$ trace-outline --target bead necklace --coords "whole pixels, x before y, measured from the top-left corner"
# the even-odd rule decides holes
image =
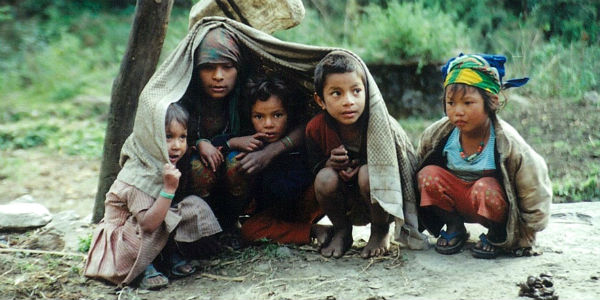
[[[481,141],[477,149],[476,153],[470,154],[472,155],[466,156],[466,155],[462,146],[461,144],[459,149],[460,153],[460,156],[467,162],[471,162],[477,158],[481,153],[483,149],[484,145],[484,143],[485,142]]]
[[[460,135],[459,136],[459,149],[460,155],[465,161],[470,163],[471,162],[475,160],[482,152],[485,144],[484,143],[485,140],[488,135],[490,128],[489,126],[488,126],[478,147],[475,153],[471,154],[468,157],[464,151],[461,140]]]

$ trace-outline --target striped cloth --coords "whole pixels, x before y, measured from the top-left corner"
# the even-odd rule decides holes
[[[105,204],[106,208],[104,218],[95,231],[90,248],[84,271],[85,276],[104,279],[121,286],[129,283],[137,277],[158,255],[166,244],[170,233],[174,231],[174,240],[182,242],[192,242],[217,233],[221,231],[221,227],[207,203],[197,196],[188,196],[167,212],[164,223],[152,233],[143,232],[136,220],[136,215],[149,209],[153,204],[155,199],[131,185],[118,180],[116,180],[107,194]]]
[[[444,80],[444,87],[456,83],[461,83],[477,87],[494,94],[498,94],[501,89],[505,89],[523,86],[529,81],[529,77],[518,78],[502,81],[505,74],[505,69],[504,64],[508,61],[506,57],[502,55],[486,54],[466,54],[461,53],[456,57],[450,59],[441,69]]]

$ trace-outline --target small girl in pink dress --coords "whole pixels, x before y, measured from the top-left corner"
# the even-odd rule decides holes
[[[165,256],[169,263],[168,273],[173,277],[180,277],[193,274],[196,270],[182,256],[178,249],[178,244],[202,243],[207,238],[221,231],[221,227],[207,203],[197,196],[186,196],[186,183],[180,184],[181,173],[188,169],[187,130],[188,112],[178,104],[171,104],[167,110],[165,121],[166,140],[169,162],[164,165],[162,174],[163,187],[156,199],[133,185],[118,178],[113,184],[106,196],[104,217],[94,234],[84,272],[85,276],[104,279],[120,286],[129,284],[137,278],[141,288],[154,289],[165,287],[169,282],[167,276],[155,269],[153,262],[160,256]],[[129,168],[126,162],[122,169]]]

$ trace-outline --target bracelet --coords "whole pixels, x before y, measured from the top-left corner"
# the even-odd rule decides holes
[[[166,192],[163,190],[161,190],[159,195],[167,199],[173,200],[173,199],[175,195],[176,194],[171,194]]]
[[[280,139],[285,148],[292,148],[294,147],[294,143],[293,142],[289,136],[285,136],[284,138]]]

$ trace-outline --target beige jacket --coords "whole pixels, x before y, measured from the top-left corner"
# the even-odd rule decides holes
[[[543,158],[530,147],[513,127],[497,117],[493,119],[496,135],[496,164],[501,176],[501,183],[506,193],[509,206],[508,218],[506,226],[507,234],[507,239],[503,242],[494,245],[509,249],[533,246],[537,232],[542,230],[547,226],[550,213],[550,205],[552,201],[552,188],[548,173],[547,166]],[[454,127],[446,116],[430,126],[423,132],[418,149],[419,163],[419,169],[431,164],[440,164],[443,160],[441,156],[441,152],[450,133]],[[434,220],[427,220],[422,215],[425,227],[432,233],[437,235],[442,225]]]

